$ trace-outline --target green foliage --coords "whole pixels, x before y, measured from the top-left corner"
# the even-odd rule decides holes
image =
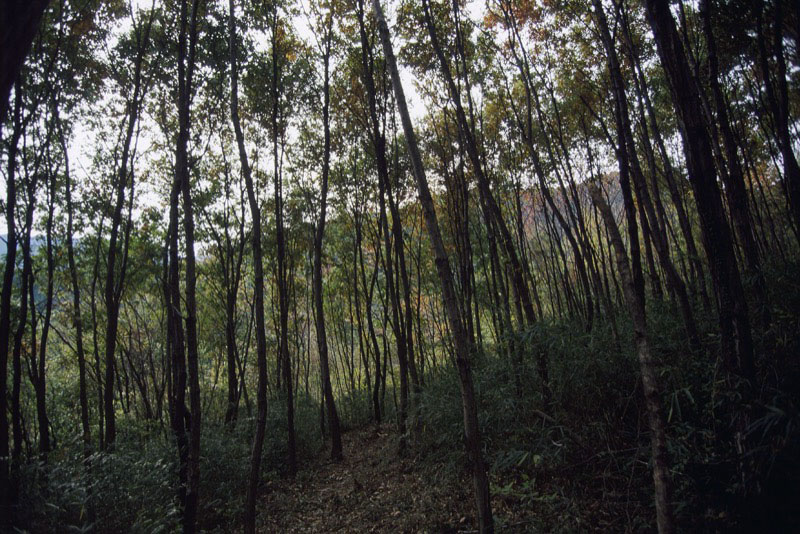
[[[580,324],[568,320],[541,322],[477,356],[473,373],[479,399],[484,448],[495,498],[524,518],[532,530],[571,531],[598,527],[615,531],[649,528],[653,514],[649,438],[637,364],[630,337],[620,340],[622,350],[618,350],[610,326],[600,323],[589,333]],[[716,377],[713,342],[701,355],[689,352],[677,312],[666,305],[653,305],[648,308],[648,323],[663,382],[662,396],[668,421],[669,450],[675,493],[674,499],[679,525],[712,530],[747,529],[766,523],[779,530],[797,520],[793,488],[797,485],[800,433],[797,402],[789,393],[796,383],[796,363],[770,364],[770,373],[781,373],[781,384],[751,400],[746,421],[730,419],[743,398],[730,396]],[[421,431],[415,443],[428,464],[450,478],[462,477],[467,463],[462,446],[462,426],[458,385],[454,373],[443,373],[428,382],[420,401]],[[534,357],[540,350],[547,354],[554,400],[551,408],[544,407]],[[772,331],[758,339],[770,362],[784,341],[788,324],[774,325]],[[503,353],[512,345],[523,353],[522,365],[517,368],[522,391],[516,392],[512,359]],[[714,332],[713,315],[698,317],[704,332]],[[737,428],[741,433],[742,456],[729,444]],[[628,321],[618,315],[620,333],[632,331]],[[796,292],[786,292],[790,302]]]
[[[179,518],[174,491],[176,476],[172,452],[168,443],[161,439],[123,440],[113,453],[98,452],[90,455],[88,469],[83,464],[82,443],[77,439],[62,446],[57,457],[51,457],[49,465],[31,463],[23,465],[20,474],[25,493],[21,500],[27,504],[21,524],[27,525],[31,532],[159,532],[170,532],[177,529]]]
[[[122,419],[116,449],[112,452],[96,452],[91,455],[87,469],[83,462],[82,442],[77,437],[61,445],[57,454],[49,456],[48,463],[32,462],[21,465],[20,475],[24,494],[19,497],[26,505],[22,511],[19,523],[27,532],[178,532],[180,520],[176,489],[178,485],[176,448],[171,433],[156,424],[144,424],[132,419]],[[205,530],[223,532],[241,521],[251,456],[253,419],[241,418],[233,429],[212,421],[204,425],[202,435],[200,525]],[[286,475],[286,439],[285,404],[279,399],[271,401],[262,464],[264,478],[272,478]],[[301,394],[296,400],[296,425],[298,456],[301,460],[313,457],[322,445],[319,433],[319,404]]]
[[[340,422],[344,430],[356,428],[364,425],[368,423],[372,416],[372,409],[371,400],[366,389],[362,388],[351,393],[349,392],[338,397],[336,401],[337,410],[339,411]]]
[[[262,469],[267,476],[283,476],[287,474],[286,458],[288,454],[287,443],[287,428],[285,399],[279,398],[270,400],[267,421],[267,433],[264,445]],[[299,393],[295,398],[295,427],[298,459],[310,458],[317,452],[322,444],[319,431],[319,404],[312,399]]]

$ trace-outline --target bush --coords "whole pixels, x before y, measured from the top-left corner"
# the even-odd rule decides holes
[[[632,328],[624,312],[618,312],[619,346],[609,324],[596,324],[590,333],[573,321],[544,321],[490,347],[476,357],[473,369],[483,441],[495,500],[502,503],[497,521],[503,522],[503,504],[508,504],[519,523],[547,531],[599,528],[603,530],[634,530],[651,528],[654,522],[649,434],[637,363],[630,336]],[[798,339],[787,334],[798,330],[796,312],[776,307],[772,329],[756,336],[764,388],[746,398],[722,383],[716,368],[716,319],[714,313],[698,313],[697,319],[706,345],[700,354],[690,352],[678,313],[666,302],[648,307],[648,326],[654,355],[659,361],[678,524],[687,529],[746,530],[762,525],[784,531],[799,525],[800,501],[796,489],[800,483],[800,420],[796,403]],[[447,477],[463,477],[466,471],[462,440],[461,402],[454,371],[429,380],[420,401],[421,431],[418,442],[421,455],[432,468],[440,466]],[[553,406],[545,407],[535,357],[542,352],[548,357]],[[775,277],[790,301],[799,289],[789,285],[790,278]],[[507,354],[510,346],[519,351],[521,364]],[[735,448],[739,438],[743,455]],[[790,359],[787,346],[796,351]]]
[[[21,523],[34,532],[171,532],[177,528],[179,517],[174,488],[177,479],[171,451],[167,449],[165,440],[152,439],[139,443],[120,441],[114,452],[98,452],[90,456],[87,470],[83,462],[82,444],[78,439],[63,445],[58,454],[51,457],[47,465],[40,462],[27,464],[21,467],[21,487],[23,491],[20,501],[26,504],[21,511]]]

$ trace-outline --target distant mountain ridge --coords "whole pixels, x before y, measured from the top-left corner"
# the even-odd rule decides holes
[[[42,235],[37,236],[31,236],[32,249],[32,253],[36,253],[39,248],[46,245],[46,237]],[[0,257],[4,262],[7,251],[7,234],[2,234],[4,235],[0,235]],[[20,252],[20,245],[18,242],[17,247],[17,251]]]

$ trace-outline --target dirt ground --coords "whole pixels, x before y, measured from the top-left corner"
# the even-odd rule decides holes
[[[324,453],[300,472],[294,480],[279,480],[266,486],[259,508],[259,531],[266,533],[333,533],[466,533],[477,532],[474,519],[471,483],[467,477],[448,483],[412,457],[399,457],[397,453],[397,435],[387,427],[368,427],[343,434],[344,462],[332,463]]]

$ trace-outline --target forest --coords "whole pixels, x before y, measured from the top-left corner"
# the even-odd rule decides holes
[[[800,525],[800,3],[782,0],[5,0],[0,7],[0,264],[0,532],[307,532],[490,533],[510,532],[792,532]]]

